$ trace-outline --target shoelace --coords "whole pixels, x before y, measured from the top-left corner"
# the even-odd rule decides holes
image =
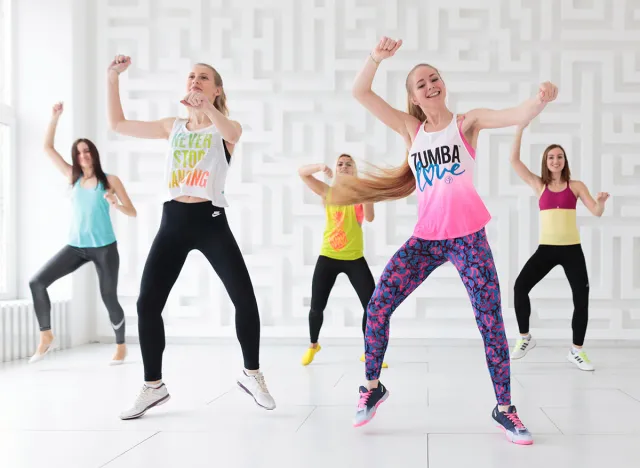
[[[253,376],[258,384],[262,392],[267,393],[269,393],[267,387],[263,374],[259,373]]]
[[[136,405],[141,402],[147,399],[152,393],[155,389],[144,384],[137,398],[135,403]]]
[[[360,398],[358,404],[358,409],[362,409],[366,407],[368,400],[372,393],[371,389],[369,391],[362,393],[360,393]]]
[[[518,413],[504,413],[507,418],[513,423],[516,429],[526,429],[524,425],[519,418],[517,414]]]

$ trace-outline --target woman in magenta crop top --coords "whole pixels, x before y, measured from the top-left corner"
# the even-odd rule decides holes
[[[486,360],[493,383],[497,403],[491,415],[511,441],[518,444],[532,444],[532,437],[519,418],[515,406],[511,406],[509,350],[502,318],[498,276],[484,228],[491,216],[472,183],[476,155],[475,148],[479,133],[483,129],[506,127],[529,121],[543,110],[547,103],[555,99],[558,89],[548,82],[541,85],[537,95],[513,108],[501,110],[477,109],[458,115],[448,109],[445,101],[447,89],[438,69],[426,64],[418,64],[407,75],[408,113],[395,109],[371,90],[374,75],[381,61],[395,54],[402,42],[383,37],[368,57],[354,84],[353,93],[357,100],[380,120],[403,137],[408,153],[400,167],[362,178],[345,177],[335,185],[326,202],[332,204],[349,204],[400,199],[416,191],[418,200],[418,219],[412,235],[390,260],[384,270],[368,305],[365,344],[367,386],[359,388],[360,395],[354,425],[360,426],[369,422],[379,406],[388,396],[388,389],[378,380],[388,342],[390,317],[396,308],[440,265],[450,261],[455,265],[467,290],[485,346]]]
[[[589,282],[586,264],[580,241],[576,218],[577,199],[579,198],[593,215],[602,216],[609,193],[601,192],[593,199],[584,183],[571,179],[569,165],[564,149],[559,145],[554,144],[547,147],[542,155],[541,176],[534,175],[520,159],[521,141],[525,126],[518,126],[511,153],[511,164],[520,178],[531,187],[539,198],[540,220],[539,248],[526,263],[515,282],[514,291],[514,303],[520,336],[511,355],[511,359],[520,359],[537,344],[530,334],[529,324],[531,309],[529,293],[553,268],[559,265],[564,269],[572,291],[574,309],[572,321],[573,337],[573,344],[566,357],[581,370],[590,371],[595,370],[583,348],[588,320]]]

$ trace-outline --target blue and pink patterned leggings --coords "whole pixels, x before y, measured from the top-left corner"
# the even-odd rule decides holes
[[[412,236],[394,255],[385,267],[367,307],[367,322],[365,336],[366,376],[367,380],[378,380],[389,337],[389,321],[394,310],[439,266],[448,261],[452,262],[458,271],[466,288],[472,304],[477,324],[483,338],[487,363],[497,400],[499,405],[510,405],[510,357],[501,310],[501,299],[498,277],[492,254],[484,228],[477,232],[460,238],[444,240],[425,240]]]

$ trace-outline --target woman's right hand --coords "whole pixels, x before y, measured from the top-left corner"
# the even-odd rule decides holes
[[[59,118],[63,111],[63,104],[62,102],[58,102],[53,106],[52,111],[52,118]]]
[[[327,165],[323,165],[322,170],[323,173],[329,178],[333,178],[333,173],[331,169]]]
[[[118,75],[126,71],[131,64],[131,57],[123,55],[116,55],[110,64],[108,68],[108,72],[116,72]]]
[[[380,62],[385,59],[393,56],[402,44],[402,39],[396,40],[383,36],[379,42],[375,47],[371,53],[372,56],[376,62]]]

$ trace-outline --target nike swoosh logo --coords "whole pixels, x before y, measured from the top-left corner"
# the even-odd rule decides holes
[[[220,213],[219,211],[215,211],[214,213],[213,211],[212,217],[215,217],[221,214]]]

